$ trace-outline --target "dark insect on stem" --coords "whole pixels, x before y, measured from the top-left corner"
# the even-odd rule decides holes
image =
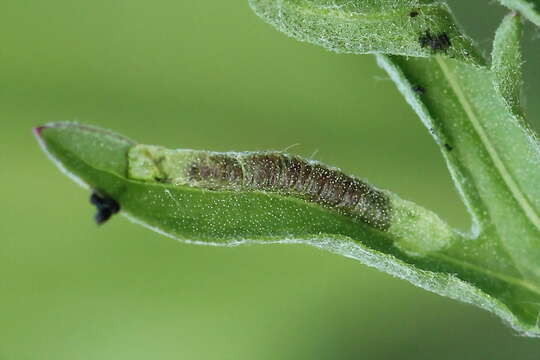
[[[414,85],[412,88],[413,91],[418,95],[422,95],[426,93],[426,89],[420,85]]]
[[[428,31],[420,36],[418,40],[421,47],[424,48],[428,47],[435,52],[440,51],[445,51],[451,46],[451,42],[448,36],[445,32],[435,35]]]
[[[453,149],[453,147],[447,143],[445,143],[444,146],[447,151],[452,151]]]
[[[419,12],[415,10],[414,10],[410,12],[409,15],[412,19],[413,18],[419,15]]]
[[[93,192],[90,198],[90,203],[96,207],[97,211],[94,217],[97,224],[100,225],[104,223],[114,214],[118,213],[120,210],[120,205],[115,200],[110,197],[101,195],[96,192]]]

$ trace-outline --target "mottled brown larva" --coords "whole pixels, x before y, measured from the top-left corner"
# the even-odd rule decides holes
[[[379,230],[387,230],[390,225],[391,215],[390,202],[387,195],[358,179],[343,173],[337,169],[328,167],[316,162],[278,152],[228,153],[218,153],[184,150],[170,150],[156,146],[136,145],[130,152],[130,177],[142,180],[153,180],[159,177],[160,182],[188,185],[210,190],[251,191],[273,192],[303,199],[337,211],[358,221],[362,221]]]

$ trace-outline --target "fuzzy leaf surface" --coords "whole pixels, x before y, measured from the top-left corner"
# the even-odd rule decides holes
[[[521,106],[522,76],[522,67],[523,61],[521,51],[522,25],[519,17],[516,13],[511,13],[506,16],[497,31],[494,40],[492,56],[492,70],[495,76],[495,87],[515,115],[520,117],[524,116],[523,110]]]
[[[160,233],[179,240],[200,244],[230,246],[246,243],[300,243],[314,246],[355,259],[431,291],[479,306],[494,312],[523,332],[535,334],[538,329],[535,324],[540,298],[540,289],[533,283],[524,278],[510,255],[502,251],[496,262],[489,254],[499,250],[490,238],[472,239],[453,230],[433,213],[386,191],[391,207],[390,227],[382,231],[316,203],[278,192],[211,189],[200,188],[197,184],[169,183],[154,179],[152,172],[142,180],[135,178],[133,169],[141,169],[140,162],[152,157],[137,158],[142,146],[122,136],[103,129],[71,123],[54,123],[37,128],[36,135],[43,149],[62,171],[81,185],[112,198],[119,203],[123,214],[133,221]],[[156,154],[184,152],[191,150],[169,150],[160,148]]]
[[[433,17],[434,23],[447,26],[451,46],[447,51],[432,51],[427,54],[395,51],[402,48],[402,38],[390,35],[384,37],[385,45],[376,50],[379,63],[389,74],[431,133],[442,152],[454,181],[471,215],[473,227],[465,242],[456,242],[445,251],[445,255],[457,261],[480,268],[495,276],[515,280],[533,292],[507,292],[503,290],[497,294],[486,289],[481,280],[469,278],[458,272],[456,276],[493,296],[505,306],[489,309],[507,320],[512,316],[511,325],[520,331],[532,336],[538,336],[540,332],[537,325],[540,306],[537,300],[540,281],[540,147],[536,136],[524,122],[519,104],[519,92],[521,85],[520,23],[515,15],[510,15],[503,22],[497,33],[493,55],[493,67],[489,68],[464,56],[451,56],[455,42],[454,37],[466,39],[448,16],[445,23]],[[347,27],[348,11],[353,18],[357,12],[380,10],[392,16],[412,5],[443,6],[439,3],[406,1],[384,2],[354,1],[345,6],[340,1],[290,1],[252,0],[251,4],[257,14],[287,35],[323,46],[330,50],[360,53],[371,53],[373,48],[357,46],[354,51],[328,39],[338,39],[344,36],[342,29]],[[311,12],[314,8],[318,10],[316,22],[309,20],[302,31],[302,12]],[[352,36],[347,44],[360,37],[349,31]],[[466,296],[456,295],[459,300],[470,301]],[[361,32],[368,29],[359,24],[357,28]],[[372,22],[384,21],[374,16]],[[334,9],[339,9],[340,15],[336,16]],[[404,17],[392,20],[399,23]],[[414,41],[411,34],[407,41]]]
[[[192,164],[179,162],[179,173],[173,160],[197,153],[192,150],[173,150],[143,145],[106,130],[70,123],[49,124],[35,129],[37,138],[45,152],[65,173],[80,184],[118,202],[124,215],[148,228],[176,239],[202,244],[231,246],[248,242],[265,243],[300,243],[312,245],[353,258],[433,292],[482,307],[498,315],[522,334],[540,337],[540,147],[536,136],[526,125],[519,105],[520,73],[519,22],[513,14],[505,19],[496,36],[491,67],[487,67],[470,40],[459,31],[447,6],[443,3],[427,0],[250,0],[255,12],[279,30],[297,39],[323,46],[332,51],[360,54],[376,53],[380,65],[386,70],[427,127],[442,151],[454,181],[471,215],[473,226],[470,234],[463,234],[451,228],[435,214],[388,191],[381,191],[390,206],[380,210],[389,213],[383,226],[374,227],[371,223],[340,212],[335,208],[289,193],[264,189],[201,187],[199,182],[183,180]],[[282,168],[277,174],[269,167],[262,171],[265,180],[283,176]],[[213,153],[216,158],[232,159],[233,154]],[[316,185],[315,177],[309,177],[305,189]],[[318,196],[329,189],[322,187],[316,191]],[[205,172],[217,171],[210,166]]]
[[[440,2],[413,0],[365,0],[361,1],[335,0],[249,0],[251,6],[258,15],[277,29],[298,40],[317,44],[335,52],[356,54],[377,53],[422,57],[428,57],[437,53],[449,58],[455,58],[470,63],[483,63],[482,59],[469,39],[459,31],[446,4]]]

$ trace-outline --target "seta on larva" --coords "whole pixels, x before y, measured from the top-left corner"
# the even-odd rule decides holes
[[[358,179],[343,173],[337,169],[328,167],[316,162],[278,152],[225,153],[185,150],[172,150],[157,146],[143,145],[134,145],[128,153],[129,162],[128,175],[132,179],[180,185],[186,185],[213,191],[258,191],[271,192],[295,197],[315,203],[367,224],[379,230],[386,230],[390,227],[391,214],[390,201],[385,193]]]

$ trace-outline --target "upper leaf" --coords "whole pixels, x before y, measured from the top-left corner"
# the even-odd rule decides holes
[[[484,62],[470,40],[459,31],[446,4],[432,1],[407,0],[248,0],[256,13],[279,30],[296,39],[313,43],[337,52],[360,54],[369,53],[383,53],[408,56],[427,57],[437,54],[471,63],[480,63]]]

